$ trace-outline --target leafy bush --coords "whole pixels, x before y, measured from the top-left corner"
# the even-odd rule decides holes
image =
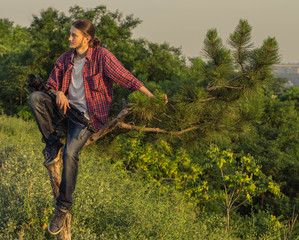
[[[139,172],[145,178],[161,183],[164,182],[168,182],[177,189],[182,190],[189,196],[196,190],[193,187],[197,188],[198,184],[196,184],[202,172],[201,168],[193,162],[185,149],[181,148],[174,149],[171,145],[164,140],[160,139],[154,143],[144,144],[142,143],[137,134],[135,138],[127,138],[124,136],[119,136],[116,140],[117,149],[116,150],[118,158],[122,163],[124,169]]]

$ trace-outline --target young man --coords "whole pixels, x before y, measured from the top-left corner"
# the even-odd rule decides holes
[[[70,104],[74,106],[82,112],[85,118],[91,121],[92,129],[97,131],[106,123],[111,103],[113,91],[113,81],[133,91],[138,90],[150,97],[154,95],[146,89],[142,83],[138,80],[120,64],[113,54],[106,49],[99,46],[99,40],[95,36],[95,29],[92,23],[85,19],[81,19],[74,22],[71,27],[69,40],[70,44],[70,50],[62,55],[57,60],[48,80],[47,85],[56,96],[56,102],[48,95],[38,91],[31,94],[29,101],[46,146],[43,152],[45,159],[44,165],[48,166],[55,163],[58,159],[58,153],[63,148],[55,129],[58,124],[65,126],[67,133],[65,145],[63,153],[63,168],[61,185],[59,190],[60,194],[56,200],[56,208],[55,215],[49,224],[48,229],[51,234],[57,234],[62,230],[67,213],[73,204],[72,195],[75,188],[78,171],[78,154],[92,133],[91,129],[84,131],[85,127],[72,116],[68,111]]]

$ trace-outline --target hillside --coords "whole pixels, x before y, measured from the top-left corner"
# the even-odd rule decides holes
[[[191,203],[183,202],[183,196],[175,192],[164,192],[155,184],[143,182],[136,176],[132,176],[121,171],[116,165],[112,165],[98,154],[95,146],[82,151],[77,188],[75,192],[75,202],[72,212],[74,217],[72,231],[74,239],[120,239],[149,238],[147,237],[170,239],[178,239],[184,236],[193,240],[201,231],[201,224],[195,224],[194,207]],[[35,124],[31,122],[25,122],[16,118],[0,116],[0,140],[1,144],[0,153],[1,168],[0,172],[1,180],[1,196],[0,200],[1,212],[0,239],[49,239],[51,235],[47,234],[46,225],[53,214],[53,202],[50,184],[46,170],[42,164],[43,160],[41,152],[43,147],[39,137],[41,137]]]
[[[177,191],[157,183],[143,180],[138,173],[130,173],[122,169],[118,164],[113,164],[107,157],[99,155],[98,146],[94,145],[84,149],[81,155],[78,183],[75,192],[75,203],[71,211],[73,215],[72,235],[73,239],[225,239],[253,239],[278,239],[279,230],[278,220],[273,219],[273,215],[268,215],[261,212],[249,218],[234,214],[230,233],[224,237],[223,233],[225,221],[221,214],[214,213],[208,209],[202,212],[200,206]],[[0,239],[53,239],[46,231],[47,224],[53,213],[53,201],[46,169],[42,165],[42,156],[41,151],[43,147],[38,130],[34,122],[28,122],[12,117],[0,116],[0,161],[1,165],[0,174],[0,190],[1,194],[0,201],[1,212]]]

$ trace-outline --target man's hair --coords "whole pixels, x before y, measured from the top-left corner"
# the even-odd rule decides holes
[[[72,26],[79,30],[86,36],[90,36],[91,38],[91,40],[89,42],[89,46],[93,48],[98,46],[100,45],[100,41],[95,35],[95,28],[94,26],[89,20],[85,19],[79,19],[72,23]]]

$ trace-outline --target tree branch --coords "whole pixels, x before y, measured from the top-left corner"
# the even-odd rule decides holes
[[[234,188],[230,198],[229,202],[230,203],[228,204],[230,209],[232,206],[231,204],[235,193],[236,187],[235,185]]]
[[[247,199],[246,199],[238,205],[230,209],[232,210],[232,211],[237,208],[239,207],[247,201],[249,200]]]
[[[200,128],[200,126],[198,125],[182,130],[178,131],[168,131],[163,129],[157,128],[153,128],[142,126],[137,126],[126,123],[123,122],[124,118],[130,114],[133,110],[134,106],[131,106],[123,105],[124,107],[122,111],[117,115],[117,117],[110,121],[105,124],[99,131],[95,133],[89,138],[84,146],[84,147],[96,141],[100,138],[101,138],[110,132],[111,132],[117,128],[120,128],[132,130],[137,130],[147,132],[151,132],[162,133],[179,136],[187,132],[195,130]]]
[[[214,201],[220,206],[225,209],[226,209],[226,206],[225,206],[219,202],[215,199],[209,196],[213,201]]]
[[[244,87],[238,87],[228,86],[227,84],[231,83],[232,82],[241,78],[242,77],[244,77],[244,74],[241,75],[236,77],[229,80],[224,83],[224,86],[217,86],[206,88],[206,91],[210,91],[208,92],[215,90],[219,88],[225,87],[226,88],[241,89]]]
[[[110,121],[105,124],[99,131],[95,133],[89,138],[84,146],[84,147],[94,142],[105,135],[117,128],[123,119],[132,112],[133,108],[131,105],[131,107],[127,107],[127,105],[117,116],[117,117]]]
[[[118,126],[121,128],[132,130],[140,130],[145,132],[149,132],[164,133],[174,135],[181,135],[187,132],[200,128],[200,126],[196,126],[192,127],[179,131],[168,131],[163,129],[157,128],[155,128],[136,126],[122,122],[120,122]]]
[[[217,97],[210,97],[212,98],[209,98],[205,99],[199,101],[201,102],[207,102],[208,101],[217,99]]]

